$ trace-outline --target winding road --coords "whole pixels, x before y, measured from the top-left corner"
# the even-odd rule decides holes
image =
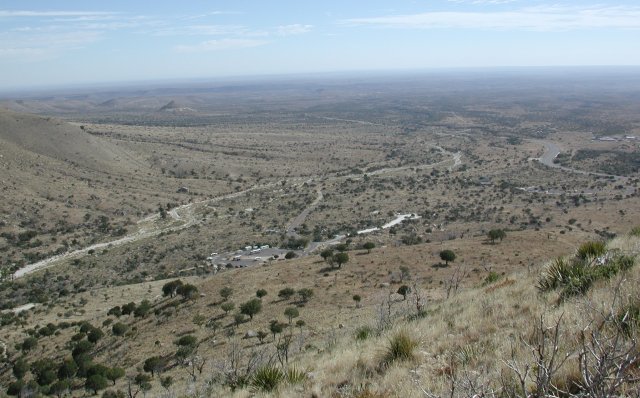
[[[258,189],[266,189],[276,186],[276,182],[267,184],[255,185],[245,190],[186,204],[172,209],[167,214],[173,219],[173,224],[162,226],[157,224],[161,214],[157,213],[146,217],[137,222],[139,228],[136,232],[115,240],[94,244],[87,247],[58,255],[30,264],[16,271],[13,275],[14,280],[55,265],[61,261],[85,256],[92,252],[102,249],[115,247],[153,237],[166,232],[174,232],[188,228],[200,222],[194,215],[195,206],[213,203],[223,200],[236,198]],[[450,159],[431,164],[380,169],[366,175],[376,175],[412,169],[420,169],[433,167],[453,161],[451,169],[462,163],[460,153],[451,153],[440,147],[434,146],[444,154],[451,155]],[[316,199],[299,214],[287,224],[286,231],[288,236],[298,237],[295,229],[302,225],[309,214],[323,199],[323,194],[318,187]],[[309,248],[304,252],[308,254],[319,247],[333,244],[340,241],[345,236],[339,236],[324,242],[313,242],[313,249]],[[355,175],[348,175],[324,177],[324,180],[343,178],[360,178],[363,174]],[[312,177],[309,181],[320,177]]]
[[[569,172],[578,174],[612,178],[616,180],[627,180],[628,177],[603,173],[582,170],[566,167],[553,162],[561,152],[560,148],[557,144],[547,141],[533,141],[544,146],[543,154],[538,158],[533,159],[549,167],[554,168]]]

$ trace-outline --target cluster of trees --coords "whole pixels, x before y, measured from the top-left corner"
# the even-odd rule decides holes
[[[191,284],[185,284],[179,279],[167,283],[162,287],[163,295],[172,298],[178,295],[182,296],[184,300],[188,300],[196,298],[198,294],[198,290],[197,287]]]
[[[124,376],[126,371],[119,367],[110,367],[93,362],[93,353],[96,349],[98,343],[105,335],[101,329],[92,325],[88,322],[78,324],[78,332],[72,336],[68,344],[71,350],[71,355],[61,360],[55,360],[51,358],[39,358],[30,363],[25,355],[20,357],[12,363],[12,370],[16,380],[8,386],[6,393],[11,396],[28,396],[41,394],[61,397],[68,394],[78,384],[76,380],[84,379],[83,385],[86,390],[96,393]],[[20,347],[25,354],[37,346],[38,340],[35,336],[30,336],[25,339]],[[49,335],[49,331],[55,330],[55,326],[49,325],[39,330],[41,336]],[[24,381],[29,371],[32,376],[30,381]]]
[[[306,303],[314,294],[313,290],[309,288],[303,288],[296,291],[292,288],[288,287],[281,289],[278,293],[278,297],[285,301],[290,300],[293,296],[297,294],[301,303]]]
[[[339,245],[335,247],[339,250],[337,253],[334,253],[334,250],[330,248],[323,250],[320,254],[324,261],[331,265],[333,269],[333,267],[338,266],[339,269],[341,266],[349,261],[349,255],[345,252],[346,248],[345,247],[343,251],[339,249],[343,248]]]

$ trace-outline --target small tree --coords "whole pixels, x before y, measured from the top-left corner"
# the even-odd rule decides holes
[[[177,289],[184,283],[180,280],[174,280],[163,285],[162,289],[164,297],[165,296],[169,296],[172,298],[176,295],[177,291]]]
[[[144,361],[143,371],[151,373],[151,376],[154,377],[155,373],[159,373],[166,365],[166,360],[159,356],[155,356],[149,358]]]
[[[239,313],[234,314],[234,325],[237,326],[238,326],[245,321],[245,316],[244,314],[239,312]]]
[[[289,287],[283,289],[281,289],[278,294],[278,297],[282,298],[284,300],[288,300],[296,293],[295,290]]]
[[[296,253],[294,251],[290,251],[285,254],[285,259],[292,259],[296,257]]]
[[[87,336],[87,340],[94,344],[98,341],[104,336],[104,332],[102,332],[102,330],[98,328],[93,328],[89,333]]]
[[[274,342],[275,340],[276,333],[277,334],[282,333],[282,332],[284,329],[284,325],[276,320],[272,320],[270,323],[270,330],[274,337]]]
[[[120,322],[116,322],[112,327],[112,333],[116,336],[123,336],[127,331],[129,327],[127,325]]]
[[[232,288],[227,286],[228,287],[223,287],[220,291],[220,296],[222,297],[223,301],[227,301],[231,296],[233,294],[233,290]]]
[[[397,293],[403,296],[403,300],[407,300],[406,299],[407,294],[409,294],[411,290],[409,286],[405,285],[403,285],[398,288]]]
[[[448,262],[452,262],[455,260],[456,256],[454,252],[451,250],[448,249],[441,251],[439,255],[442,261],[445,261],[445,265],[449,266],[448,265]]]
[[[298,290],[297,293],[299,296],[301,301],[304,303],[308,302],[308,301],[313,295],[314,294],[312,289],[307,288],[303,288]]]
[[[292,319],[297,317],[299,316],[299,312],[297,308],[293,307],[289,307],[285,309],[284,314],[288,319],[290,324],[292,323]]]
[[[114,306],[116,307],[112,307],[108,312],[107,315],[114,316],[118,318],[122,315],[122,312],[120,306]]]
[[[105,389],[108,385],[108,381],[106,377],[102,375],[98,374],[93,374],[95,375],[89,376],[86,380],[85,385],[85,389],[93,391],[94,394],[97,394],[99,390]]]
[[[257,338],[259,339],[260,343],[263,343],[263,341],[268,335],[269,334],[261,330],[257,332]]]
[[[329,262],[331,258],[333,255],[333,250],[330,248],[328,248],[321,251],[320,255],[323,259],[325,262]]]
[[[260,299],[255,298],[248,301],[244,303],[240,306],[240,311],[241,313],[249,316],[251,321],[252,320],[254,315],[258,314],[261,311],[262,307],[262,303]]]
[[[260,299],[261,299],[267,295],[269,293],[264,289],[260,289],[256,291],[256,296]]]
[[[35,377],[36,382],[41,386],[45,386],[50,384],[56,380],[57,378],[56,370],[57,366],[53,360],[46,358],[36,360],[36,361],[31,364],[31,372]]]
[[[60,366],[59,366],[57,375],[59,379],[70,379],[74,377],[78,371],[78,367],[76,363],[73,359],[68,359],[64,360]]]
[[[338,264],[338,268],[341,268],[341,266],[349,261],[349,257],[348,253],[344,252],[342,252],[335,254],[333,257],[334,262]]]
[[[498,239],[501,241],[506,237],[506,232],[502,229],[493,229],[488,232],[488,237],[491,241],[492,244],[495,243],[495,240]]]
[[[71,384],[69,380],[59,380],[55,382],[49,387],[49,394],[51,394],[55,395],[60,398],[68,394],[70,390],[71,386]]]
[[[197,287],[191,284],[184,284],[180,286],[179,286],[177,290],[177,293],[182,296],[184,300],[191,300],[196,298],[198,294],[198,290]]]
[[[353,299],[356,304],[356,308],[360,308],[361,296],[357,294],[352,296]]]
[[[220,305],[221,309],[225,312],[225,316],[226,315],[235,308],[235,304],[232,302],[226,302]]]
[[[144,318],[148,314],[151,309],[151,306],[148,300],[143,300],[140,304],[140,305],[135,308],[134,313],[134,317],[140,317]]]
[[[375,248],[375,244],[372,242],[366,242],[363,246],[363,248],[367,250],[367,253],[370,253],[373,248]]]
[[[29,370],[29,363],[22,358],[21,358],[14,363],[13,368],[13,373],[16,378],[20,380],[22,379]]]
[[[38,342],[37,338],[33,337],[28,337],[23,340],[23,341],[21,345],[22,352],[26,352],[31,350],[37,346]]]
[[[136,306],[134,302],[131,302],[122,306],[121,311],[122,315],[128,315],[134,312]]]
[[[118,367],[114,367],[108,369],[105,375],[105,377],[109,380],[115,385],[116,381],[121,378],[125,376],[125,370],[122,368]]]

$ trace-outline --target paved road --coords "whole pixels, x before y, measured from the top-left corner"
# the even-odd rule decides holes
[[[13,275],[14,279],[22,277],[43,269],[53,266],[62,260],[76,258],[85,256],[92,252],[125,244],[156,236],[164,232],[178,231],[192,226],[200,222],[194,215],[195,205],[207,204],[242,196],[249,192],[259,189],[264,189],[275,186],[276,182],[256,185],[245,190],[236,192],[183,205],[170,210],[168,214],[175,223],[171,225],[159,226],[155,222],[160,218],[160,214],[153,214],[139,221],[140,229],[136,232],[115,240],[96,244],[80,249],[54,256],[26,266],[16,271]],[[323,198],[322,192],[318,189],[318,195],[315,201],[289,222],[286,233],[291,236],[296,236],[295,229],[302,224],[308,215]],[[419,169],[430,168],[452,161],[448,159],[434,164],[379,169],[367,175],[377,175],[405,170],[414,168]],[[315,242],[302,253],[307,254],[319,248],[335,244],[345,237],[341,236],[324,242]],[[438,146],[434,146],[444,154],[448,154],[452,156],[454,166],[461,164],[460,155],[451,153]],[[324,180],[330,179],[361,178],[362,174],[324,177]],[[311,181],[312,179],[301,180],[300,178],[293,178],[292,181],[299,180],[300,184]]]
[[[541,157],[534,159],[547,166],[554,168],[573,173],[586,175],[597,176],[616,179],[617,180],[627,180],[628,177],[582,170],[566,167],[554,162],[554,161],[561,151],[560,147],[556,144],[548,141],[542,141],[536,140],[535,142],[544,146],[544,151]]]
[[[317,195],[316,199],[299,214],[295,217],[287,224],[286,228],[286,232],[287,236],[295,238],[299,237],[295,230],[301,226],[304,222],[309,214],[323,199],[323,195],[321,190],[318,186],[317,191]]]

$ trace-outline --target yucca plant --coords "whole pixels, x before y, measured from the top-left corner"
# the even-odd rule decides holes
[[[383,360],[383,365],[387,365],[395,361],[402,361],[414,359],[414,350],[418,344],[406,331],[399,331],[394,336],[389,339],[389,343],[385,351],[385,354]]]
[[[583,260],[592,259],[601,256],[606,253],[606,246],[604,242],[596,241],[589,241],[582,244],[578,249],[576,256],[578,259]]]
[[[305,372],[300,370],[294,366],[290,368],[289,368],[286,373],[286,381],[290,384],[300,384],[304,382],[307,378],[307,376]]]
[[[591,286],[593,282],[595,273],[592,268],[587,266],[581,261],[568,261],[562,258],[557,258],[547,269],[539,279],[537,287],[540,291],[545,292],[561,288],[562,290],[560,298],[563,300],[569,297],[585,293]]]
[[[559,257],[547,268],[539,279],[537,287],[540,291],[547,292],[556,289],[561,286],[571,273],[571,269],[572,267],[567,260]]]
[[[251,384],[255,389],[266,392],[270,392],[276,389],[278,386],[286,377],[283,371],[279,368],[273,365],[267,365],[258,369],[251,379]]]

